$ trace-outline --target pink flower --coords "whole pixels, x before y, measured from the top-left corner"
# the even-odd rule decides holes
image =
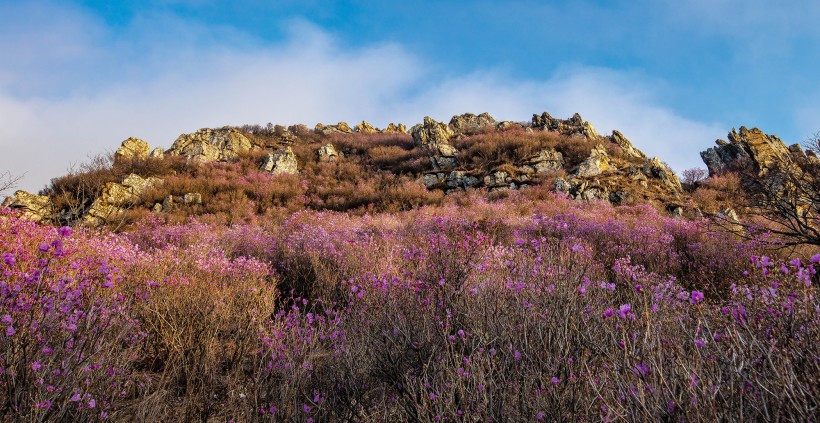
[[[536,419],[540,421],[544,420],[545,416],[545,413],[543,411],[539,411],[536,415]]]
[[[620,305],[618,312],[620,318],[622,319],[626,319],[631,310],[631,304],[627,304]]]
[[[611,308],[607,308],[603,313],[603,318],[606,319],[613,316],[614,314],[614,310]]]
[[[35,371],[39,370],[42,366],[40,362],[38,361],[36,361],[31,363],[31,369]]]
[[[810,260],[813,263],[820,263],[820,253],[813,255]]]
[[[561,382],[560,378],[554,376],[554,377],[551,378],[551,382],[555,384],[557,384]]]
[[[690,302],[693,304],[697,304],[703,301],[704,299],[704,295],[701,291],[693,290],[691,294]]]
[[[58,234],[62,237],[67,237],[71,235],[72,233],[72,229],[69,227],[65,226],[58,228]]]

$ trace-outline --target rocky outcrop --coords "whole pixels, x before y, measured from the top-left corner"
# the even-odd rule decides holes
[[[452,129],[454,136],[473,135],[479,133],[486,127],[494,127],[497,123],[495,119],[486,112],[478,115],[467,113],[461,115],[453,116],[449,123],[449,125]]]
[[[255,148],[252,142],[239,130],[229,127],[224,127],[217,129],[201,129],[195,133],[180,135],[169,150],[170,154],[182,155],[203,163],[215,161],[232,161],[238,159],[240,153],[249,151]]]
[[[636,148],[634,146],[623,134],[616,130],[614,130],[609,138],[611,142],[612,142],[618,145],[627,157],[631,158],[640,159],[646,159],[647,157],[643,152]]]
[[[563,120],[554,118],[546,112],[540,115],[534,114],[532,118],[532,128],[547,131],[554,131],[566,136],[583,136],[589,139],[596,139],[600,137],[593,127],[589,122],[583,120],[578,113],[574,114],[571,118]]]
[[[591,151],[590,156],[577,166],[577,168],[573,171],[573,175],[584,178],[597,176],[611,169],[610,160],[605,148],[599,144]]]
[[[454,135],[449,126],[441,122],[438,122],[429,117],[425,117],[423,123],[415,125],[411,130],[411,134],[417,147],[437,147],[441,145],[449,145],[449,141]]]
[[[317,123],[314,129],[315,132],[323,135],[340,134],[352,134],[354,131],[347,123],[342,121],[335,125],[326,125],[319,123]]]
[[[448,188],[469,188],[474,187],[480,184],[479,178],[465,171],[453,171],[446,177],[448,178],[444,181]]]
[[[332,144],[327,144],[317,149],[317,157],[320,162],[334,162],[339,158],[340,154],[335,148]]]
[[[13,195],[8,197],[3,201],[2,206],[20,211],[23,218],[38,222],[42,222],[47,223],[53,221],[57,215],[57,211],[53,203],[49,197],[33,194],[23,190],[18,190]]]
[[[102,195],[93,202],[83,219],[84,224],[90,226],[98,226],[121,218],[127,207],[137,203],[141,200],[141,196],[150,188],[162,183],[162,179],[154,177],[143,178],[135,174],[130,174],[120,183],[107,183],[102,191]]]
[[[116,151],[114,157],[116,163],[124,160],[144,160],[148,158],[150,154],[150,145],[145,141],[138,138],[130,137],[122,142],[120,147]]]
[[[376,128],[368,122],[367,121],[363,121],[359,124],[355,126],[354,131],[363,134],[374,134],[382,132]]]
[[[290,147],[288,147],[275,153],[269,153],[264,159],[259,169],[275,175],[278,174],[294,174],[298,173],[298,164],[296,156]]]
[[[700,153],[702,158],[708,169],[711,176],[728,169],[735,169],[745,166],[753,166],[760,176],[765,175],[772,167],[791,162],[793,154],[780,138],[775,135],[767,135],[757,128],[749,129],[741,127],[739,131],[734,129],[728,134],[729,142],[721,140],[716,141],[716,146]]]
[[[405,134],[407,133],[407,129],[406,125],[400,123],[397,125],[392,122],[380,132],[387,134]]]

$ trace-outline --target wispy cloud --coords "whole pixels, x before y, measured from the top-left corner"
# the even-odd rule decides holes
[[[577,111],[603,132],[619,129],[650,155],[659,155],[677,170],[699,165],[698,151],[725,133],[726,126],[713,122],[699,122],[679,115],[663,105],[654,82],[640,74],[580,66],[565,68],[542,80],[520,80],[495,69],[478,69],[469,74],[438,76],[436,63],[431,63],[395,43],[378,43],[354,48],[346,47],[332,35],[304,21],[290,22],[287,39],[272,46],[230,29],[197,27],[168,16],[151,16],[152,33],[119,38],[100,22],[78,10],[67,10],[79,27],[70,26],[63,37],[38,38],[36,32],[49,25],[49,18],[64,26],[62,11],[53,6],[49,15],[17,10],[21,18],[44,20],[28,34],[26,25],[18,25],[14,37],[30,49],[47,49],[51,54],[27,56],[24,66],[6,61],[0,67],[0,170],[27,174],[21,188],[37,191],[52,177],[62,175],[70,164],[83,161],[88,155],[114,149],[122,139],[135,135],[167,148],[180,133],[221,125],[272,122],[285,124],[368,120],[380,126],[394,120],[412,124],[429,114],[444,121],[456,113],[488,111],[498,119],[523,120],[543,111],[566,117]],[[142,17],[124,31],[140,31]],[[0,30],[0,37],[10,38],[8,30]],[[175,34],[166,39],[155,34]]]

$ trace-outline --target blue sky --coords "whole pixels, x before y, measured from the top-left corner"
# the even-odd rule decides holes
[[[577,111],[604,134],[617,128],[648,154],[660,156],[677,171],[701,165],[698,153],[734,127],[755,125],[790,142],[801,142],[820,129],[820,2],[797,0],[785,3],[766,0],[616,1],[399,1],[118,1],[0,1],[0,170],[27,175],[19,187],[36,191],[90,155],[114,149],[123,139],[134,135],[166,149],[179,134],[206,127],[248,123],[306,123],[368,120],[380,127],[393,120],[412,125],[428,115],[443,121],[455,114],[487,111],[498,119],[523,120],[543,111],[565,118]]]

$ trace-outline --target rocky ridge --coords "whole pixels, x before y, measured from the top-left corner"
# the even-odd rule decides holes
[[[599,135],[595,128],[577,113],[568,119],[557,119],[545,112],[533,115],[530,123],[498,121],[487,113],[475,114],[469,113],[453,116],[447,124],[428,117],[408,130],[404,125],[391,123],[385,129],[379,129],[364,121],[352,128],[344,121],[334,125],[317,124],[312,131],[318,139],[359,134],[409,134],[416,149],[426,154],[429,161],[429,169],[417,175],[418,181],[430,190],[450,192],[479,188],[495,191],[515,190],[549,180],[553,189],[579,200],[602,200],[618,204],[644,200],[657,200],[672,210],[684,203],[679,179],[657,158],[649,158],[617,130],[609,136]],[[262,158],[257,164],[259,171],[274,175],[299,174],[301,170],[298,157],[292,146],[305,142],[298,126],[289,127],[268,125],[269,137],[262,140],[234,127],[207,128],[179,136],[168,150],[152,149],[146,141],[136,138],[129,138],[122,142],[114,156],[115,163],[123,161],[160,160],[168,156],[184,156],[190,165],[236,161],[241,155],[255,154]],[[564,137],[576,138],[594,145],[587,158],[569,169],[563,154],[554,148],[543,148],[530,155],[490,169],[478,168],[461,160],[462,152],[456,147],[457,141],[490,131],[496,131],[502,134],[515,129],[511,136],[524,137],[542,132],[552,132]],[[93,199],[82,213],[81,222],[95,226],[119,219],[126,210],[140,202],[141,197],[148,189],[162,184],[164,179],[130,174],[124,180],[106,183],[100,197]],[[4,205],[21,209],[34,220],[53,222],[59,214],[48,197],[18,192],[4,201]],[[194,191],[169,194],[161,203],[151,203],[155,212],[168,211],[179,205],[195,205],[203,203],[203,195]],[[337,145],[326,143],[313,149],[313,160],[319,163],[344,163],[347,157]],[[735,144],[750,132],[741,127],[741,132],[729,137]],[[734,154],[719,150],[717,157]],[[749,155],[759,154],[751,149]]]

